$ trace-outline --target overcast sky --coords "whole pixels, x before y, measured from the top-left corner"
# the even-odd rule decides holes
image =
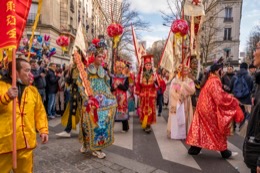
[[[169,11],[167,3],[167,0],[128,0],[132,3],[132,8],[135,9],[140,12],[142,18],[150,22],[151,26],[151,28],[149,32],[144,32],[141,34],[144,41],[147,41],[147,47],[150,47],[154,41],[164,39],[166,39],[170,28],[162,25],[164,23],[163,22],[160,11]],[[243,5],[240,35],[240,41],[241,39],[240,47],[240,51],[244,50],[246,44],[246,40],[247,40],[250,32],[255,25],[260,25],[260,0],[243,0]]]

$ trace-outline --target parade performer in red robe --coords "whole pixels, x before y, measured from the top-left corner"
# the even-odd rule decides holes
[[[153,68],[153,56],[151,55],[146,55],[142,56],[142,63],[140,68],[138,77],[136,85],[136,93],[139,97],[140,101],[140,105],[138,113],[139,113],[140,120],[142,123],[142,128],[146,131],[144,132],[150,133],[151,131],[151,124],[155,123],[156,121],[156,103],[157,87],[159,83],[157,77],[157,76]]]
[[[242,110],[240,109],[238,100],[231,95],[223,91],[220,78],[223,67],[223,64],[220,60],[210,67],[210,71],[207,77],[204,87],[202,83],[202,88],[198,100],[196,109],[190,129],[186,141],[191,147],[188,152],[191,155],[198,155],[201,149],[203,148],[211,150],[220,151],[222,157],[226,159],[238,154],[227,149],[227,137],[230,132],[230,123],[233,119],[237,122],[241,122],[244,118]]]
[[[117,109],[115,117],[115,121],[118,122],[122,122],[122,132],[127,132],[129,129],[128,119],[129,119],[128,109],[128,105],[127,92],[129,86],[129,82],[128,77],[123,74],[123,70],[125,67],[125,66],[124,62],[120,61],[117,61],[116,63],[115,70],[115,74],[111,75],[111,90],[114,96],[116,97],[118,106]]]

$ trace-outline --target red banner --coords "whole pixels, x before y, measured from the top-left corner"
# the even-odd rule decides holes
[[[25,26],[31,3],[32,0],[0,0],[0,5],[2,8],[0,15],[0,23],[1,21],[0,30],[0,48],[16,48],[19,43]]]
[[[33,0],[16,0],[16,10],[17,26],[16,28],[17,32],[17,47],[18,47],[23,34],[23,32],[25,28],[27,20],[27,19],[29,12],[32,1]]]

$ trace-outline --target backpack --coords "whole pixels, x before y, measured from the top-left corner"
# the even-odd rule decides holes
[[[249,95],[250,93],[249,88],[245,79],[244,76],[235,76],[234,86],[233,89],[233,93],[236,98],[243,98]]]

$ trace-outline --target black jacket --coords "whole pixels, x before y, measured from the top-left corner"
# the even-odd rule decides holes
[[[226,73],[221,79],[221,80],[223,87],[223,88],[225,91],[230,93],[231,91],[230,92],[231,81],[233,77],[235,74],[233,73]]]
[[[249,75],[247,70],[242,68],[237,74],[233,76],[231,80],[230,91],[233,92],[234,87],[234,83],[236,79],[235,80],[235,76],[240,77],[240,76],[244,76],[244,78],[246,82],[249,89],[249,94],[243,98],[239,98],[239,101],[243,104],[251,105],[251,91],[252,93],[254,83],[252,77]]]
[[[45,89],[46,85],[46,82],[45,77],[41,77],[41,75],[39,74],[44,73],[44,70],[41,68],[37,69],[32,69],[31,72],[33,74],[34,78],[34,83],[33,83],[36,88],[39,89]]]
[[[47,93],[50,94],[56,94],[58,90],[58,83],[59,77],[56,76],[54,71],[51,69],[49,69],[46,76],[47,89]]]
[[[255,97],[254,104],[252,107],[251,115],[250,119],[248,123],[247,136],[254,136],[257,143],[258,142],[259,144],[260,140],[260,72],[258,72],[255,77],[255,84],[257,85],[255,93]],[[260,155],[257,162],[257,165],[260,166]]]

